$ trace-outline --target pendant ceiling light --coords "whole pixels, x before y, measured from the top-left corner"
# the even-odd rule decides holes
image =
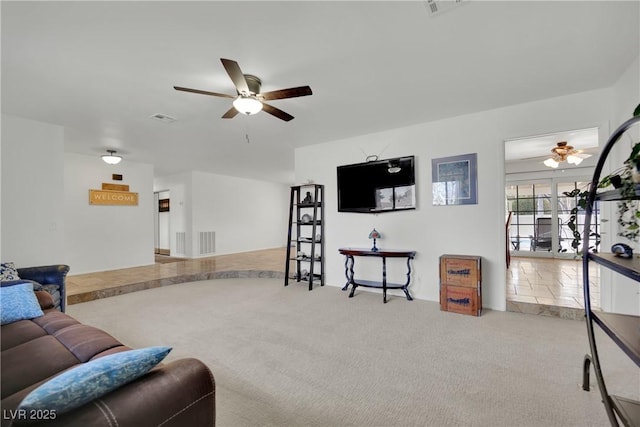
[[[119,163],[122,159],[122,157],[118,155],[116,155],[116,151],[114,150],[107,150],[108,154],[102,155],[101,157],[104,162],[111,165],[115,165]]]
[[[589,154],[583,154],[581,150],[575,150],[573,146],[568,145],[566,141],[557,142],[557,146],[551,149],[552,156],[544,161],[545,165],[552,168],[558,168],[559,164],[565,161],[570,164],[578,165],[585,159],[592,156]]]

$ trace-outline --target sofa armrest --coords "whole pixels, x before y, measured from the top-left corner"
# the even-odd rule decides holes
[[[33,267],[19,268],[17,270],[21,279],[36,281],[42,285],[47,289],[48,285],[56,285],[60,298],[55,307],[64,313],[66,309],[66,287],[65,282],[66,276],[70,269],[68,265],[61,265],[54,265]]]
[[[211,371],[201,361],[191,358],[185,358],[161,365],[142,377],[104,396],[67,413],[54,415],[52,420],[50,412],[44,410],[49,416],[47,421],[23,421],[19,419],[14,420],[12,426],[55,427],[89,426],[94,427],[131,427],[148,426],[181,427],[186,426],[215,427],[215,383]]]

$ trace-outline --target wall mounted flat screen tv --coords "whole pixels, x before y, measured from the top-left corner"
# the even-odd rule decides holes
[[[338,201],[338,212],[374,213],[412,209],[416,208],[415,173],[415,156],[409,156],[383,160],[379,160],[356,164],[337,166]]]

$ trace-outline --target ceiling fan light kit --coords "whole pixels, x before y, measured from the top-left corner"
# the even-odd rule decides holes
[[[218,97],[231,98],[235,98],[233,102],[233,107],[224,114],[221,118],[228,119],[233,118],[239,113],[247,115],[253,115],[263,110],[268,113],[284,121],[289,121],[293,119],[293,116],[263,101],[267,101],[312,95],[311,87],[305,86],[278,90],[262,93],[260,92],[262,81],[256,76],[249,74],[243,74],[237,62],[232,60],[221,58],[221,61],[236,89],[237,96],[213,92],[176,86],[173,86],[175,90]]]
[[[567,162],[571,164],[579,165],[583,160],[583,158],[581,158],[576,155],[570,155],[568,156],[567,157]]]
[[[259,113],[263,108],[263,104],[254,96],[239,95],[233,102],[234,108],[239,112],[246,115],[253,115]]]

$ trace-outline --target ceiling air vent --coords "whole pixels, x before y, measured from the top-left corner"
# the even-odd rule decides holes
[[[150,117],[153,119],[160,121],[164,123],[171,123],[177,120],[177,119],[167,115],[159,113],[151,115]]]
[[[423,2],[430,16],[436,16],[451,10],[455,8],[463,3],[467,3],[468,0],[427,0]]]

